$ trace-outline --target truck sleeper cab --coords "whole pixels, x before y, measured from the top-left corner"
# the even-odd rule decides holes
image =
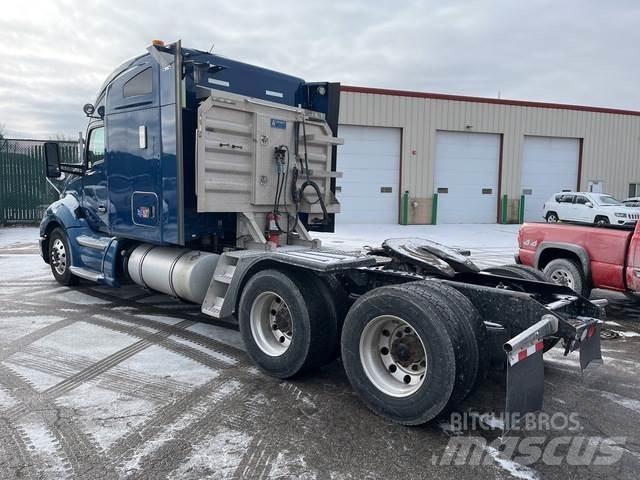
[[[56,280],[68,286],[81,278],[114,286],[130,282],[201,305],[202,314],[238,324],[249,355],[265,373],[284,379],[317,369],[340,355],[351,383],[369,409],[392,420],[407,425],[423,424],[467,397],[482,381],[492,362],[507,367],[507,412],[523,414],[541,407],[543,387],[542,352],[562,340],[566,354],[579,349],[582,369],[600,357],[599,328],[602,305],[591,302],[565,287],[546,283],[537,271],[520,266],[508,266],[482,271],[459,252],[423,239],[392,239],[369,251],[343,252],[325,248],[311,236],[310,230],[330,230],[340,205],[335,195],[337,128],[338,84],[312,83],[181,46],[180,41],[170,45],[153,44],[145,54],[121,65],[104,84],[94,105],[84,106],[90,119],[80,164],[61,164],[57,144],[50,142],[45,145],[48,176],[69,173],[61,198],[48,208],[41,224],[41,251]]]

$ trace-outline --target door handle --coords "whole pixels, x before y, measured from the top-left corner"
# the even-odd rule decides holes
[[[106,213],[107,209],[104,205],[99,205],[98,208],[97,207],[99,213]]]

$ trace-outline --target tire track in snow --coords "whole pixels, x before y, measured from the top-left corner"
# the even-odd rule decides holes
[[[29,451],[30,444],[28,439],[13,422],[0,417],[0,437],[3,441],[0,445],[0,472],[4,471],[1,478],[7,478],[11,476],[30,478],[35,478],[37,473],[34,467],[34,460]]]
[[[2,414],[2,418],[8,425],[12,425],[20,416],[12,415],[8,412],[34,412],[53,435],[57,443],[64,462],[76,478],[94,478],[113,479],[117,478],[115,470],[107,466],[106,458],[103,451],[91,434],[86,434],[75,419],[75,414],[72,410],[59,407],[51,400],[41,395],[31,383],[0,363],[0,382],[12,395],[19,403],[18,407],[9,409]]]
[[[174,398],[187,392],[193,386],[175,380],[162,378],[149,378],[150,376],[121,368],[117,366],[102,375],[108,386],[99,385],[104,388],[136,398],[161,402],[166,401],[167,397]],[[24,356],[12,363],[44,373],[62,378],[68,377],[85,368],[96,360],[75,355],[66,354],[53,349],[41,349],[28,347],[22,352]]]

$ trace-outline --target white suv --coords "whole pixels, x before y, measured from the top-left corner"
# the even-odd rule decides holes
[[[597,193],[581,192],[563,192],[553,195],[544,205],[544,217],[547,222],[571,221],[596,224],[601,226],[609,224],[620,225],[628,225],[635,224],[640,216],[640,211],[636,208],[629,208],[610,195]]]

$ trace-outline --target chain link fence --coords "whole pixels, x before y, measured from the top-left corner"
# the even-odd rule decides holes
[[[58,179],[47,182],[44,154],[44,146],[45,140],[29,140],[0,138],[0,225],[25,223],[30,224],[39,223],[47,206],[58,198],[58,193],[51,183],[61,190],[64,180]],[[78,159],[77,142],[70,142],[58,142],[60,146],[60,158],[62,163],[77,163]]]

